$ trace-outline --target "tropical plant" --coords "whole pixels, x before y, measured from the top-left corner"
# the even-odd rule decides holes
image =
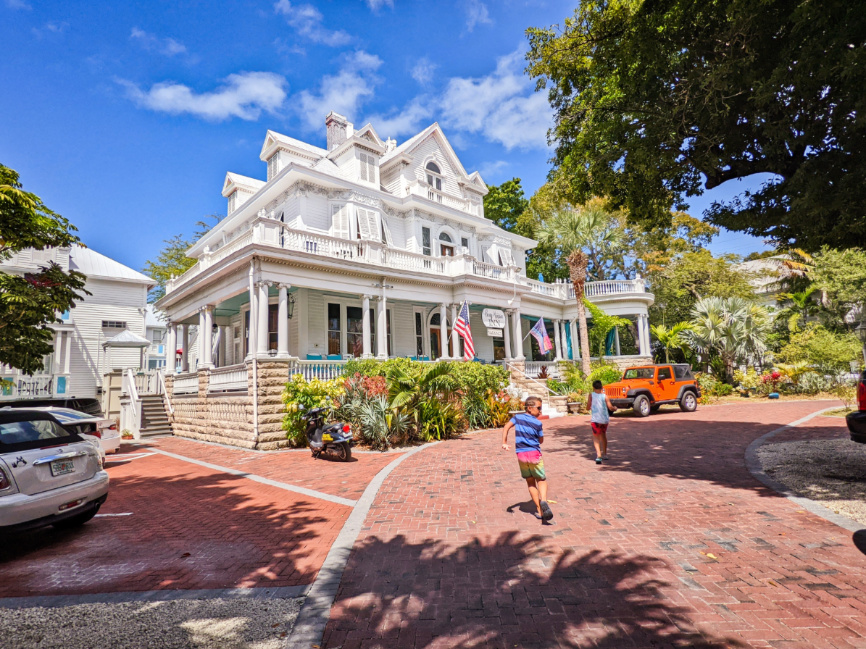
[[[687,331],[691,330],[692,326],[690,322],[680,322],[668,329],[665,325],[654,325],[650,327],[652,333],[663,348],[665,353],[665,362],[670,363],[670,350],[674,349],[684,351],[688,349],[688,344],[683,334]]]
[[[411,372],[399,366],[391,369],[387,376],[390,408],[407,413],[413,420],[417,430],[425,436],[429,428],[451,420],[450,413],[445,410],[446,406],[453,407],[452,400],[457,386],[453,374],[453,365],[447,361],[428,365],[418,372]],[[452,430],[438,431],[438,435],[451,434]],[[431,423],[430,418],[436,419],[436,423]]]
[[[606,313],[601,308],[584,298],[584,302],[586,309],[590,312],[592,319],[592,327],[588,333],[590,341],[590,346],[598,351],[598,356],[601,360],[605,355],[605,347],[608,334],[616,327],[625,327],[630,325],[631,323],[628,319]]]
[[[612,216],[597,199],[582,207],[575,208],[562,203],[542,225],[537,236],[541,244],[550,246],[562,251],[570,251],[566,257],[570,278],[574,287],[578,310],[578,319],[581,347],[581,362],[585,375],[590,373],[590,355],[584,294],[590,255],[612,255],[614,250],[619,250],[622,242],[618,229],[610,227]]]
[[[605,385],[619,381],[622,377],[622,372],[616,364],[602,361],[598,361],[593,364],[593,367],[587,379],[587,383],[590,389],[594,381],[599,380]]]
[[[819,309],[819,305],[815,303],[811,296],[818,290],[817,286],[813,285],[802,291],[787,293],[779,293],[778,299],[790,302],[791,304],[776,314],[776,318],[781,318],[787,320],[788,330],[792,332],[799,330],[799,321],[807,322],[809,316],[815,314]]]
[[[282,394],[282,400],[285,406],[285,414],[283,420],[283,428],[287,434],[287,439],[295,446],[306,446],[306,439],[305,434],[306,426],[303,416],[303,411],[313,408],[334,408],[339,406],[344,396],[343,382],[339,379],[327,380],[314,379],[307,381],[302,374],[295,374],[286,385]]]
[[[371,448],[384,450],[390,447],[392,443],[403,441],[410,426],[410,418],[406,413],[397,411],[389,407],[387,400],[384,396],[378,396],[361,402],[357,407],[356,414],[361,437]]]
[[[859,362],[861,351],[861,343],[853,333],[835,333],[815,323],[811,323],[803,329],[795,333],[790,337],[790,341],[777,353],[776,358],[783,363],[795,363],[802,362],[817,369],[823,373],[830,373],[842,370],[849,370],[851,361]]]
[[[808,371],[800,375],[797,386],[797,392],[802,394],[813,395],[830,389],[830,383],[821,375],[813,371]]]
[[[724,379],[730,382],[735,361],[741,358],[760,357],[766,349],[766,337],[770,328],[770,316],[764,308],[748,300],[741,298],[725,298],[709,297],[698,301],[692,313],[692,328],[684,333],[690,345],[698,351],[710,355],[717,355],[724,363]]]

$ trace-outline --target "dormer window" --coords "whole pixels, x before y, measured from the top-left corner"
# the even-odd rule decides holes
[[[377,171],[378,169],[378,161],[377,157],[371,154],[364,153],[360,153],[359,157],[360,177],[361,180],[372,183],[378,183]]]
[[[437,164],[431,161],[425,166],[426,172],[427,182],[430,186],[438,191],[442,191],[442,181],[440,169]]]
[[[238,191],[234,191],[228,198],[228,206],[227,213],[230,214],[235,211],[237,204],[237,197]]]

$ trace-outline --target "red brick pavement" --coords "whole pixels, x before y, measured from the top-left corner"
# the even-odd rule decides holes
[[[109,498],[100,513],[133,513],[122,517],[97,517],[79,530],[62,532],[48,528],[0,545],[0,597],[96,593],[172,589],[293,586],[311,584],[352,508],[265,485],[160,455],[153,455],[107,466],[111,479]],[[306,456],[282,454],[282,462],[288,466],[307,461]]]
[[[207,444],[176,437],[158,438],[153,442],[159,449],[217,465],[232,468],[275,480],[354,500],[360,497],[372,478],[386,465],[398,457],[398,453],[355,453],[351,462],[345,463],[328,460],[314,460],[308,451],[252,452],[214,444]]]
[[[866,647],[866,557],[852,544],[852,534],[804,511],[755,480],[745,468],[744,450],[756,437],[828,405],[817,402],[762,404],[704,407],[691,414],[665,410],[647,419],[616,417],[610,426],[610,463],[596,467],[586,418],[550,421],[544,450],[556,525],[543,526],[528,513],[528,497],[512,452],[500,451],[498,432],[483,433],[434,446],[402,462],[382,487],[353,550],[325,635],[324,647],[345,649],[385,647],[443,648],[448,647],[679,647]],[[803,425],[807,436],[839,424],[820,417]]]

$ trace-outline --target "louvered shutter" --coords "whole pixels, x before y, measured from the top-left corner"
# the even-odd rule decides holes
[[[347,207],[343,205],[332,205],[332,236],[345,239],[350,239],[350,234],[349,221],[347,211]]]
[[[393,246],[393,239],[391,233],[386,216],[382,213],[381,218],[382,231],[383,231],[385,242],[388,246]]]
[[[375,215],[371,211],[360,208],[356,208],[357,216],[358,230],[361,239],[370,240],[375,238],[377,231],[375,227]]]
[[[513,266],[514,264],[511,249],[501,248],[499,252],[504,266]]]

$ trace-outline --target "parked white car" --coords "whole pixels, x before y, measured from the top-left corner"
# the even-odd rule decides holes
[[[17,532],[49,525],[66,528],[82,525],[93,517],[108,497],[109,475],[103,470],[98,448],[80,436],[66,429],[49,413],[28,409],[2,409],[0,413],[0,533]]]
[[[121,437],[114,420],[98,417],[68,408],[56,407],[51,407],[40,407],[32,409],[51,413],[65,429],[97,442],[104,454],[114,452],[120,447]]]

